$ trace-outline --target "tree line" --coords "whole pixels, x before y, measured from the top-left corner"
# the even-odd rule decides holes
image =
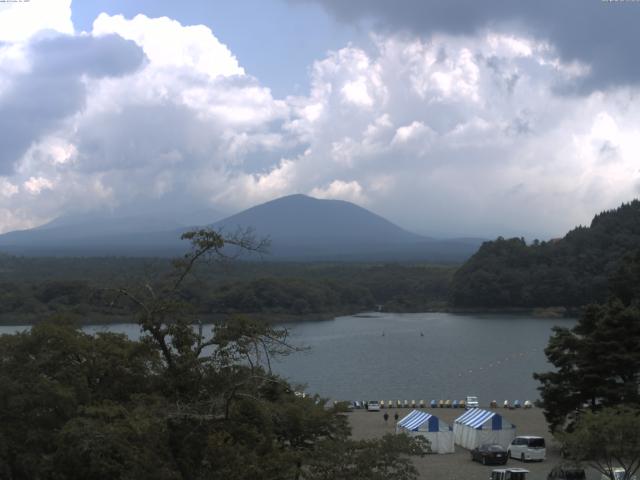
[[[267,262],[237,262],[215,268],[195,264],[193,276],[185,280],[181,293],[190,303],[191,312],[201,315],[223,315],[237,313],[259,314],[271,319],[312,316],[330,316],[380,308],[398,312],[414,312],[440,308],[446,304],[450,283],[455,267],[449,266],[398,264],[279,264]],[[0,259],[0,323],[32,323],[51,314],[73,314],[83,321],[101,322],[120,321],[133,312],[133,304],[113,302],[114,285],[123,284],[134,285],[171,272],[171,264],[163,259],[150,262],[137,259],[32,259],[5,257]]]
[[[452,280],[450,299],[452,305],[458,307],[478,307],[491,308],[512,307],[527,308],[560,306],[567,307],[581,307],[591,303],[606,301],[608,293],[608,280],[621,266],[626,255],[640,248],[640,201],[635,200],[616,209],[597,214],[588,227],[580,226],[569,232],[564,238],[543,242],[535,241],[528,245],[523,238],[506,239],[501,237],[494,241],[484,243],[476,254],[457,270]]]

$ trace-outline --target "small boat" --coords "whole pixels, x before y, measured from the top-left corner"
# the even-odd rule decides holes
[[[441,399],[438,402],[438,407],[440,408],[444,408],[445,404],[445,401]]]
[[[457,400],[453,400],[452,403],[452,408],[457,408],[455,409],[459,408],[459,401]]]
[[[451,400],[447,399],[444,404],[445,408],[451,408]]]
[[[408,400],[404,400],[403,407],[405,408],[409,408],[409,404]]]
[[[420,400],[419,403],[419,408],[425,408],[425,402],[424,400]]]
[[[380,408],[383,409],[385,408],[385,404],[384,400],[380,400]]]
[[[462,399],[464,400],[460,400],[459,404],[459,408],[466,409],[466,400]]]
[[[389,400],[387,404],[388,406],[388,408],[393,408],[394,406],[394,404],[392,400]]]
[[[430,408],[438,408],[438,402],[435,400],[431,400],[430,403]]]
[[[532,404],[529,400],[525,400],[523,406],[523,408],[527,409],[532,408],[533,405]]]
[[[505,400],[503,404],[503,408],[510,408],[510,404],[508,400]]]
[[[397,408],[402,408],[402,404],[401,400],[397,400],[396,403]]]
[[[519,400],[514,400],[513,407],[516,408],[521,408],[521,404]]]
[[[411,408],[414,409],[416,408],[416,404],[415,400],[411,400]]]
[[[495,408],[493,409],[497,408],[497,402],[496,400],[492,400],[490,403],[490,408]]]

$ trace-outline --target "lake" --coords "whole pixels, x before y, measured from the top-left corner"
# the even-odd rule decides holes
[[[550,368],[543,353],[554,325],[572,327],[576,320],[535,318],[517,315],[461,315],[442,313],[399,314],[387,313],[372,313],[315,322],[281,324],[290,330],[292,343],[310,349],[295,353],[274,363],[274,369],[294,383],[306,382],[306,391],[335,399],[364,400],[402,400],[461,399],[468,395],[478,395],[482,404],[494,399],[501,402],[506,399],[533,400],[539,397],[532,373],[546,371]],[[125,333],[132,338],[139,337],[139,326],[132,324],[85,327],[88,332],[107,330]],[[0,327],[0,333],[9,333],[25,327]]]

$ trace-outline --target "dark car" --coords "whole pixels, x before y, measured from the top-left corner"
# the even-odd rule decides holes
[[[586,478],[585,470],[579,466],[571,465],[558,465],[551,470],[547,477],[548,480],[585,480]]]
[[[483,465],[492,464],[506,464],[508,458],[506,449],[498,444],[485,444],[471,450],[471,457],[473,461],[480,461]]]

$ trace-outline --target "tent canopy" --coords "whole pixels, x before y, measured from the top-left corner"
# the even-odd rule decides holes
[[[484,410],[477,408],[475,408],[470,410],[455,420],[455,424],[460,424],[475,429],[482,429],[489,419],[491,421],[491,430],[500,430],[503,426],[502,416],[494,412]]]
[[[420,429],[431,432],[438,432],[440,429],[438,417],[422,411],[414,410],[399,421],[398,426],[411,431],[419,431]]]
[[[496,443],[501,445],[506,448],[514,437],[516,429],[514,425],[503,419],[501,415],[495,412],[475,408],[466,412],[455,420],[453,429],[455,442],[465,448],[472,449],[484,443]]]
[[[452,453],[455,451],[453,434],[452,428],[444,422],[442,422],[435,416],[423,411],[413,410],[396,424],[396,433],[404,433],[412,437],[421,436],[429,441],[432,452],[441,454],[448,453]]]

